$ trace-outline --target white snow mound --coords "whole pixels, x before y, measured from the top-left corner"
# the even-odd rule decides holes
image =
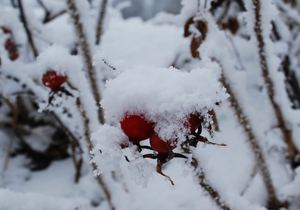
[[[220,71],[217,65],[210,65],[209,68],[194,69],[190,72],[183,72],[173,67],[167,68],[153,68],[133,69],[122,73],[116,78],[108,82],[101,104],[105,111],[105,117],[107,122],[113,125],[118,125],[121,119],[127,114],[143,114],[148,119],[156,123],[155,129],[161,137],[166,139],[177,138],[181,138],[180,130],[184,132],[183,122],[190,113],[203,113],[213,108],[217,102],[221,102],[227,98],[227,94],[218,81]]]

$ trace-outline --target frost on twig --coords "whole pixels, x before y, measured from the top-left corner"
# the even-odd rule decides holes
[[[37,57],[38,55],[39,54],[34,41],[32,33],[29,27],[29,24],[27,19],[26,14],[24,10],[23,2],[22,1],[24,0],[18,0],[18,6],[20,13],[20,19],[24,27],[27,37],[29,44],[33,53],[34,57]]]
[[[62,15],[66,13],[66,10],[64,9],[59,11],[54,14],[51,13],[53,12],[48,9],[43,1],[44,0],[37,0],[37,2],[41,7],[44,11],[45,14],[42,22],[45,24],[46,24],[52,21]]]
[[[75,0],[67,0],[67,6],[75,28],[78,41],[81,49],[84,62],[91,88],[96,104],[98,108],[98,117],[99,123],[103,124],[104,122],[104,118],[103,111],[100,105],[101,95],[101,93],[99,89],[99,85],[97,81],[96,72],[92,62],[92,53],[90,44],[88,42],[87,38],[81,19],[79,11],[75,3]]]
[[[103,32],[103,30],[105,18],[107,7],[108,0],[102,0],[101,3],[99,10],[98,19],[97,18],[96,33],[96,45],[99,45],[100,44]]]
[[[261,69],[261,73],[265,84],[269,100],[277,120],[277,126],[281,129],[282,137],[288,148],[288,155],[293,165],[298,165],[300,161],[299,152],[294,142],[292,131],[288,126],[282,109],[276,100],[275,85],[270,75],[270,70],[267,58],[266,51],[266,45],[265,40],[266,38],[262,28],[262,21],[264,21],[262,15],[262,5],[260,0],[252,0],[254,12],[254,30],[257,42],[257,48],[259,55],[259,60]]]
[[[299,42],[300,18],[300,14],[298,14],[297,9],[288,5],[292,1],[287,1],[277,0],[275,2],[279,12],[280,18],[272,21],[272,34],[274,38],[274,42],[282,42],[286,43],[288,47],[283,55],[281,55],[282,59],[280,69],[283,73],[285,77],[285,83],[286,91],[290,100],[292,104],[293,109],[300,109],[300,86],[298,77],[297,72],[299,65]]]
[[[52,46],[39,57],[38,61],[40,65],[45,66],[50,66],[56,65],[57,71],[64,71],[63,75],[67,75],[64,77],[67,81],[66,87],[70,88],[71,94],[72,96],[70,100],[71,104],[68,105],[73,108],[73,112],[78,113],[78,121],[73,123],[77,123],[80,125],[75,125],[82,127],[83,137],[84,142],[82,142],[82,147],[86,153],[89,157],[89,159],[93,159],[91,152],[94,148],[93,143],[91,139],[91,132],[96,128],[98,128],[97,113],[97,108],[95,104],[92,104],[89,102],[94,100],[88,84],[88,78],[84,77],[83,64],[78,60],[79,56],[71,56],[68,51],[64,48],[56,46]],[[115,209],[111,201],[111,195],[106,183],[101,176],[95,176],[95,178],[98,183],[103,191],[111,210]],[[98,170],[96,163],[90,162],[91,166],[94,171]],[[81,162],[79,161],[76,167],[80,167]],[[78,81],[83,82],[79,85]],[[69,74],[65,73],[69,71]],[[83,102],[83,96],[85,100]],[[67,60],[70,62],[65,62]]]
[[[232,88],[223,73],[221,80],[221,81],[223,85],[226,89],[230,96],[229,100],[232,107],[238,120],[240,123],[247,137],[247,140],[250,145],[253,152],[254,153],[255,161],[261,173],[264,184],[268,193],[268,207],[271,207],[273,209],[280,209],[282,206],[281,202],[278,200],[273,182],[271,177],[269,168],[268,167],[262,150],[261,147],[258,142],[250,123],[241,106],[239,103],[237,98]]]
[[[282,207],[282,203],[278,200],[276,192],[266,160],[264,156],[263,151],[259,143],[251,125],[232,87],[227,76],[226,71],[228,69],[224,69],[223,62],[227,57],[225,56],[221,58],[220,55],[222,54],[217,50],[212,52],[205,56],[211,57],[212,61],[218,63],[221,68],[222,72],[221,78],[220,80],[222,84],[226,89],[230,96],[229,100],[232,107],[238,120],[244,131],[246,135],[247,139],[255,158],[255,162],[258,167],[260,171],[262,176],[263,182],[268,193],[268,199],[267,203],[268,207],[272,207],[273,208],[278,209]],[[222,38],[217,35],[222,33],[215,27],[215,25],[209,15],[207,13],[207,19],[203,18],[203,21],[205,21],[209,28],[208,29],[207,39],[211,38],[213,34],[217,37],[221,39]],[[204,49],[209,48],[214,48],[209,45],[215,46],[213,44],[208,42],[215,39],[211,39],[203,43]],[[229,68],[233,66],[226,61],[226,68]],[[199,51],[201,50],[201,46],[198,50]],[[210,32],[213,31],[214,33]]]
[[[81,100],[78,98],[77,97],[76,104],[78,109],[80,113],[82,119],[84,131],[84,138],[86,143],[88,147],[88,151],[91,160],[93,159],[92,151],[95,149],[91,140],[91,132],[89,124],[89,120],[87,114],[83,108],[82,105]],[[111,210],[115,210],[115,208],[112,202],[111,195],[111,193],[108,188],[107,185],[103,179],[105,178],[99,174],[98,174],[95,176],[96,180],[97,181],[104,193]],[[91,161],[91,165],[94,172],[99,171],[97,164],[93,161]]]
[[[208,180],[204,171],[200,165],[198,160],[194,158],[193,158],[191,163],[194,168],[196,171],[196,175],[198,179],[199,183],[199,184],[208,194],[211,198],[216,204],[220,209],[225,210],[231,210],[231,208],[225,203],[221,197],[219,192],[212,186],[210,185]]]

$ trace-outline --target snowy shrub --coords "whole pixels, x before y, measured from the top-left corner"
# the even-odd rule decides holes
[[[300,18],[298,1],[268,0],[181,0],[182,7],[179,14],[157,13],[162,7],[166,11],[178,10],[179,5],[171,1],[160,2],[150,1],[131,1],[131,9],[126,10],[126,2],[110,1],[60,0],[2,0],[0,4],[0,115],[0,210],[21,209],[27,210],[59,208],[64,209],[213,209],[231,210],[236,209],[284,209],[295,210],[300,208],[299,203],[300,131],[299,38]],[[141,17],[128,18],[133,13]],[[14,197],[18,202],[11,202],[9,197]]]

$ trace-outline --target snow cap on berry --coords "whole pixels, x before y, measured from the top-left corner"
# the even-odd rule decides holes
[[[217,65],[210,64],[209,68],[194,69],[192,72],[184,72],[172,67],[168,68],[153,68],[133,69],[123,72],[116,78],[108,82],[101,104],[105,111],[105,117],[107,122],[116,125],[123,119],[126,114],[134,114],[138,113],[143,114],[146,118],[155,123],[155,130],[162,139],[174,139],[179,138],[183,139],[189,129],[182,125],[191,113],[204,113],[213,108],[216,102],[224,101],[228,96],[218,81],[219,73],[219,69]]]

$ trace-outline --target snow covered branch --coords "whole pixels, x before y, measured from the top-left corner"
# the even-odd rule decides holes
[[[95,101],[96,105],[98,108],[98,119],[100,124],[104,124],[104,120],[103,111],[100,105],[101,95],[101,93],[99,89],[100,87],[96,78],[96,73],[92,60],[92,53],[91,48],[84,30],[84,27],[81,21],[80,17],[80,13],[76,5],[75,0],[67,0],[68,11],[69,11],[71,17],[76,31],[77,39],[79,43],[82,53],[83,58],[85,65],[91,88]]]
[[[288,155],[292,163],[292,164],[296,163],[300,161],[300,155],[297,147],[294,142],[292,131],[288,126],[284,115],[282,109],[278,103],[275,98],[275,90],[274,83],[270,76],[270,72],[269,65],[267,59],[267,53],[265,48],[266,46],[265,42],[267,33],[264,33],[262,27],[262,21],[266,21],[262,17],[262,6],[260,0],[253,0],[254,12],[255,17],[254,24],[254,30],[258,46],[258,50],[261,70],[262,76],[264,80],[268,95],[271,105],[277,120],[277,126],[281,129],[282,137],[288,148]]]
[[[105,20],[105,16],[107,11],[106,12],[107,8],[108,0],[102,0],[101,3],[99,10],[98,19],[97,18],[96,33],[96,45],[98,45],[100,44],[103,33],[103,29]]]

